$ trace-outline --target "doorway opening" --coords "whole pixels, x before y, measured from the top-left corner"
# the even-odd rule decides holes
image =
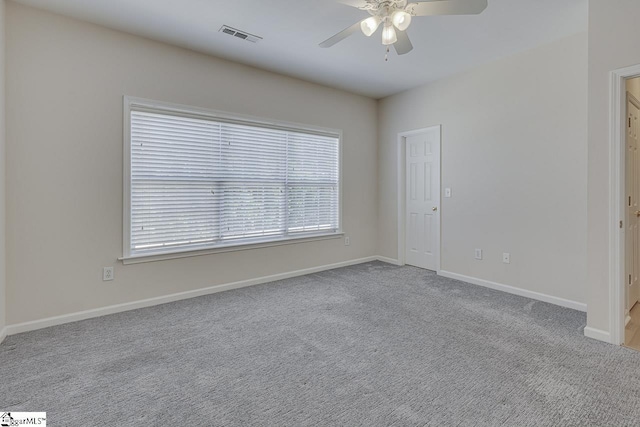
[[[625,247],[625,275],[626,279],[624,296],[625,302],[624,306],[625,320],[624,345],[640,351],[640,212],[640,77],[626,79],[625,85],[626,95],[625,146],[625,216],[623,223]]]
[[[398,260],[401,265],[407,264],[436,272],[440,272],[440,223],[441,141],[441,126],[432,127],[401,133],[398,136],[398,189],[397,193],[398,213]]]
[[[635,331],[632,322],[634,315],[639,308],[633,298],[640,298],[640,155],[638,137],[640,128],[640,91],[635,97],[633,94],[640,82],[640,64],[610,72],[610,87],[611,103],[609,127],[610,131],[610,165],[609,241],[609,342],[616,345],[633,346]]]

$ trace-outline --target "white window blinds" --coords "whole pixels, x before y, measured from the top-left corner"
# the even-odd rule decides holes
[[[339,230],[339,136],[248,123],[188,116],[183,114],[132,109],[130,113],[130,255],[138,255],[184,251],[239,244],[287,239],[309,235],[335,233]]]

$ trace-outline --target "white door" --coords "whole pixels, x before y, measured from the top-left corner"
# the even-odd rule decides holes
[[[625,240],[626,244],[626,262],[627,278],[626,309],[630,310],[640,298],[640,223],[640,158],[639,145],[640,103],[628,94],[628,108],[626,143],[626,173],[627,205],[627,224]]]
[[[438,269],[440,244],[440,127],[434,127],[419,133],[406,136],[406,168],[405,246],[405,262],[410,265],[434,271]]]

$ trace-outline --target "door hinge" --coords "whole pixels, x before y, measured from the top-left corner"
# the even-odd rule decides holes
[[[628,284],[631,285],[631,276],[629,273],[628,278]]]
[[[622,230],[623,226],[623,222],[622,219],[619,223],[619,228],[621,228]]]
[[[628,120],[628,127],[631,128],[631,117],[629,117]]]

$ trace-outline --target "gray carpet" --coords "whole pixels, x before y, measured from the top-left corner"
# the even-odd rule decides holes
[[[427,271],[375,262],[45,329],[9,337],[0,347],[0,410],[47,411],[50,426],[131,426],[136,425],[227,426],[609,426],[640,425],[640,353],[587,339],[582,334],[586,316],[582,313],[440,277]]]

